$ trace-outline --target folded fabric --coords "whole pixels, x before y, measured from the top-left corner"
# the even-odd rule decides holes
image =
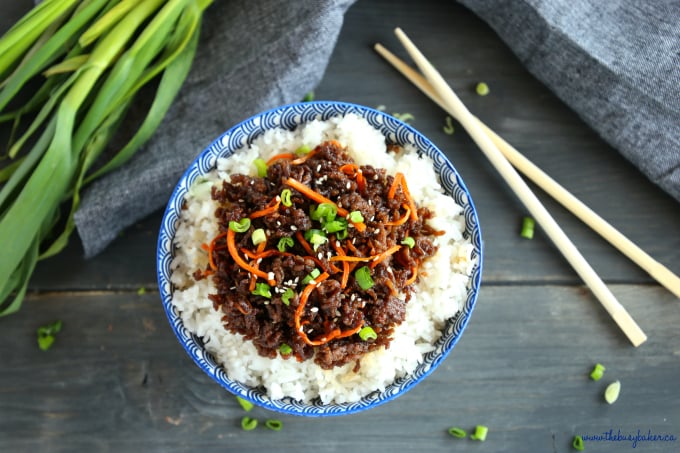
[[[284,3],[279,0],[234,0],[216,2],[206,11],[199,48],[190,75],[153,139],[122,168],[96,181],[84,191],[80,206],[75,216],[76,226],[87,258],[100,252],[125,228],[163,206],[183,172],[200,151],[229,127],[263,110],[299,100],[320,82],[340,31],[344,13],[354,0],[299,0]]]
[[[596,0],[458,0],[489,24],[514,52],[531,73],[544,83],[609,143],[653,181],[680,202],[680,0],[637,1],[617,0],[606,1]]]

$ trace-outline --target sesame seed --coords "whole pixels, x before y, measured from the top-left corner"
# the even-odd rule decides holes
[[[270,280],[274,280],[275,276],[274,272],[269,272],[268,275],[268,279]]]
[[[277,220],[276,223],[277,226],[281,226],[281,222]]]
[[[346,185],[346,188],[349,189],[351,188],[351,183],[348,181]]]
[[[339,248],[340,248],[340,242],[336,240],[335,243],[336,247]]]
[[[319,308],[317,307],[311,307],[310,310],[312,313],[317,313],[319,310]]]
[[[321,164],[318,164],[316,168],[316,171],[319,172],[320,172],[321,168]]]
[[[322,259],[323,255],[322,251],[321,253],[320,251],[317,255],[317,258]]]
[[[291,225],[290,227],[291,231],[297,231],[298,228],[294,225]]]
[[[350,298],[350,301],[354,301],[356,299],[356,295],[354,294],[352,294]]]

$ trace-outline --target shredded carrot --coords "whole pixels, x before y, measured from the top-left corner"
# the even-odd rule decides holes
[[[305,287],[300,295],[299,302],[294,315],[294,321],[296,330],[304,342],[311,345],[316,345],[307,337],[302,328],[304,324],[301,323],[301,317],[308,299],[313,290],[323,281],[329,277],[329,273],[324,272]]]
[[[371,269],[384,260],[389,256],[397,252],[401,247],[401,245],[394,245],[383,252],[375,256],[374,257],[373,261],[371,262],[369,266]]]
[[[396,226],[402,225],[403,224],[407,221],[410,216],[411,210],[409,206],[405,204],[403,206],[406,210],[406,212],[403,217],[400,218],[394,221],[386,222],[385,221],[385,225]]]
[[[231,256],[239,267],[251,273],[268,281],[268,283],[272,286],[276,284],[275,280],[270,280],[268,274],[260,270],[253,267],[246,262],[240,257],[236,248],[235,241],[235,233],[233,230],[229,229],[227,233],[227,247],[229,252]]]
[[[291,159],[295,158],[295,154],[293,153],[282,153],[274,155],[265,163],[269,166],[270,165],[274,162],[278,160],[287,159]]]
[[[291,161],[292,166],[293,165],[299,165],[303,163],[312,157],[318,152],[317,149],[313,149],[315,150],[312,150],[306,154],[298,158]]]
[[[248,216],[251,220],[257,218],[265,216],[273,213],[277,211],[279,207],[281,200],[278,195],[268,203],[267,207],[261,210],[253,212]]]
[[[208,244],[204,243],[202,243],[200,247],[205,251],[208,252],[210,251],[210,246]]]
[[[346,261],[343,262],[343,274],[341,280],[341,288],[345,288],[348,282],[349,274],[349,263]],[[331,240],[332,247],[334,248],[338,256],[345,256],[346,254],[342,248],[337,240],[336,240],[334,236]]]
[[[335,338],[342,338],[353,335],[354,334],[360,331],[363,326],[364,325],[361,321],[356,327],[348,329],[349,330],[344,331],[340,331],[339,334],[334,337]]]
[[[387,287],[388,286],[391,295],[396,295],[397,293],[396,289],[393,283],[390,279],[385,279],[385,283]]]
[[[249,258],[254,260],[267,258],[273,256],[277,255],[282,256],[292,256],[293,254],[289,252],[281,252],[276,249],[268,249],[261,252],[255,251],[250,250],[246,248],[241,248],[240,251]]]
[[[346,164],[339,167],[339,171],[340,171],[349,176],[354,177],[357,183],[358,187],[360,191],[365,191],[365,179],[361,169],[358,165],[354,164]]]
[[[396,190],[400,184],[401,179],[403,178],[403,174],[399,172],[394,176],[392,184],[388,192],[388,199],[392,199],[395,197],[396,191]]]
[[[411,269],[412,274],[410,278],[404,282],[404,286],[406,286],[410,285],[415,282],[418,275],[418,265],[414,265]]]
[[[329,261],[333,262],[337,261],[346,262],[366,262],[370,261],[378,255],[374,255],[366,257],[355,256],[341,255],[338,255],[330,257]]]
[[[345,209],[337,206],[334,202],[302,183],[293,178],[288,177],[283,183],[298,191],[310,199],[319,203],[328,203],[336,206],[338,214],[343,217],[347,216],[349,212]]]
[[[304,237],[304,236],[300,230],[296,230],[295,237],[305,250],[310,256],[314,256],[315,254],[311,246]]]
[[[405,178],[402,173],[401,182],[402,190],[407,201],[411,209],[410,214],[412,220],[416,221],[418,217],[417,216],[417,208],[408,188],[407,183]]]
[[[216,245],[217,241],[227,236],[227,233],[220,233],[214,238],[212,240],[208,248],[208,255],[210,268],[214,271],[216,271],[217,267],[214,261],[213,255],[216,248]]]
[[[353,252],[355,256],[358,256],[360,252],[358,250],[352,242],[349,239],[345,241],[346,248]]]

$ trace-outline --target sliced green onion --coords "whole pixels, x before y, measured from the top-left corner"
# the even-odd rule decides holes
[[[282,343],[279,348],[279,352],[283,355],[288,355],[292,353],[292,347],[285,343]]]
[[[487,427],[483,425],[478,425],[475,427],[475,431],[470,437],[470,439],[474,440],[485,441],[488,431],[488,427]]]
[[[335,233],[336,235],[336,239],[341,240],[347,238],[348,234],[348,230],[346,229],[342,229],[344,230],[340,230]]]
[[[62,325],[62,321],[59,320],[44,326],[39,327],[37,330],[37,340],[39,348],[44,351],[48,350],[51,347],[55,340],[55,335],[61,331]]]
[[[329,222],[324,222],[322,229],[328,233],[335,233],[347,229],[348,223],[346,219],[342,218],[338,218]]]
[[[601,364],[597,363],[594,367],[590,374],[590,378],[595,381],[599,381],[603,376],[604,372],[606,368]]]
[[[249,431],[253,430],[257,427],[258,423],[257,419],[246,416],[244,416],[241,420],[241,426],[244,431]]]
[[[364,266],[355,271],[355,278],[361,289],[366,290],[371,288],[375,284],[370,274],[370,270],[368,266]]]
[[[409,236],[409,237],[404,238],[401,242],[401,244],[406,245],[410,248],[413,248],[415,245],[415,239]]]
[[[230,221],[228,225],[231,230],[238,233],[242,233],[248,231],[249,228],[251,223],[249,218],[246,217],[241,219],[237,222],[238,221]]]
[[[283,189],[280,195],[282,204],[287,207],[293,206],[292,205],[292,199],[291,201],[292,192],[288,189]]]
[[[369,326],[364,326],[359,332],[359,337],[360,337],[362,341],[366,341],[373,340],[377,339],[377,335],[375,331]]]
[[[523,217],[522,228],[520,233],[521,237],[528,239],[532,239],[534,235],[534,230],[535,222],[533,218],[527,216]]]
[[[323,231],[319,231],[314,233],[313,233],[308,240],[309,240],[310,244],[312,244],[315,251],[317,250],[319,246],[329,241],[328,240],[328,239]]]
[[[290,237],[281,237],[278,242],[277,245],[277,249],[281,252],[285,252],[286,248],[295,246],[294,245],[294,240]]]
[[[251,411],[253,409],[254,405],[254,404],[247,400],[241,397],[237,396],[236,397],[236,398],[241,407],[247,412]]]
[[[392,116],[404,122],[408,122],[409,121],[415,119],[415,118],[412,114],[408,113],[393,113]]]
[[[450,116],[446,116],[446,124],[443,128],[443,131],[448,135],[452,135],[455,131],[455,129],[452,122],[452,117]]]
[[[283,428],[283,424],[282,421],[275,419],[269,419],[265,421],[265,426],[270,429],[274,431],[279,431]]]
[[[306,285],[308,284],[317,277],[321,274],[319,270],[315,268],[315,269],[310,272],[307,276],[303,278],[302,282],[302,285]]]
[[[289,305],[291,300],[295,295],[294,291],[290,288],[287,288],[285,292],[282,294],[281,298],[282,302],[286,305]]]
[[[465,438],[467,435],[466,431],[458,427],[449,427],[448,432],[451,436],[459,438]]]
[[[261,243],[266,241],[266,235],[264,229],[260,228],[254,230],[251,236],[252,244],[257,245]]]
[[[295,150],[295,154],[299,156],[301,156],[307,154],[311,151],[311,148],[307,145],[302,145]]]
[[[146,294],[146,289],[145,287],[141,287],[137,290],[137,294],[139,295],[143,295]]]
[[[315,96],[315,95],[314,91],[309,91],[311,92],[306,93],[302,100],[304,102],[309,102],[314,100]]]
[[[581,436],[580,435],[576,435],[573,439],[572,445],[575,450],[579,451],[583,451],[585,447],[584,446],[584,442]]]
[[[613,404],[618,398],[620,393],[621,385],[620,381],[617,380],[608,385],[604,393],[604,397],[605,401],[609,404]]]
[[[317,206],[312,205],[310,208],[310,219],[320,221],[330,222],[334,220],[337,214],[337,207],[335,204],[327,203],[322,203]]]
[[[257,283],[256,283],[255,289],[250,294],[257,295],[270,299],[271,297],[271,293],[269,284],[261,282]]]
[[[253,161],[256,168],[258,177],[264,178],[267,174],[267,169],[268,169],[266,161],[265,162],[262,158],[258,158]]]
[[[487,84],[483,82],[479,82],[476,86],[476,93],[480,96],[485,96],[489,94],[490,90]]]
[[[353,223],[359,223],[364,222],[364,218],[360,211],[351,211],[349,215],[349,220]]]

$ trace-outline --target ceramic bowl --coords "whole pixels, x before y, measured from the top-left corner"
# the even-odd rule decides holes
[[[164,214],[158,240],[157,257],[158,282],[163,306],[171,327],[181,344],[197,366],[218,383],[234,394],[265,408],[284,413],[309,416],[327,416],[351,414],[371,408],[395,399],[422,381],[444,360],[461,337],[473,311],[479,290],[482,270],[482,237],[477,215],[472,199],[461,177],[446,156],[426,138],[409,125],[383,112],[359,105],[337,102],[309,102],[283,106],[254,116],[231,128],[219,137],[195,159],[183,175],[172,194]],[[474,248],[472,256],[477,261],[468,283],[466,299],[460,312],[446,323],[441,337],[412,374],[399,379],[380,392],[376,391],[356,402],[341,404],[324,404],[320,401],[303,403],[287,398],[272,401],[263,389],[249,387],[231,379],[224,370],[205,349],[201,339],[190,332],[185,328],[178,312],[172,303],[173,288],[170,279],[170,265],[173,255],[173,239],[184,198],[190,186],[197,178],[213,169],[217,158],[229,156],[269,129],[280,127],[290,129],[314,119],[324,120],[353,112],[364,118],[374,127],[380,130],[389,142],[402,145],[409,144],[415,145],[419,151],[432,158],[436,172],[446,193],[464,208],[465,228],[464,235],[470,239]]]

